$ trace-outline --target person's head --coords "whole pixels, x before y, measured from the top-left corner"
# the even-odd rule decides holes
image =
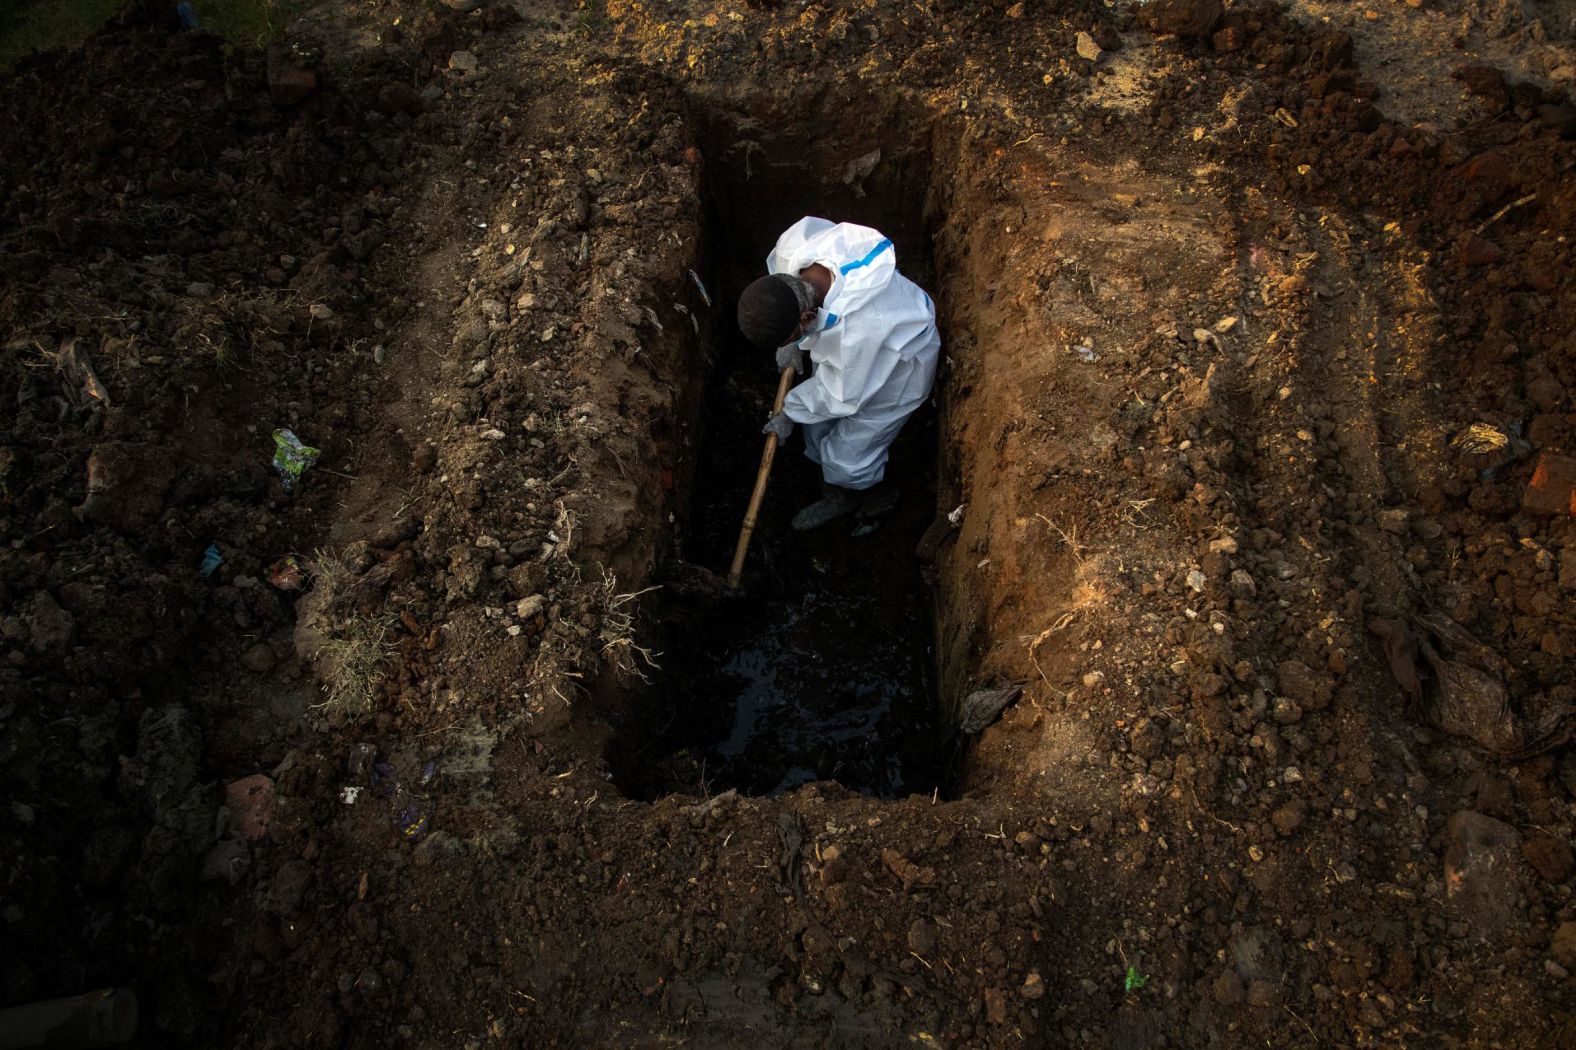
[[[816,318],[816,290],[806,280],[790,274],[773,274],[756,280],[745,289],[739,300],[737,312],[739,328],[746,338],[761,349],[775,349],[797,339]]]

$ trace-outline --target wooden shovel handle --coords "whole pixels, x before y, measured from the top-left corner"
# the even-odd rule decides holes
[[[754,487],[743,522],[731,567],[726,581],[729,588],[737,588],[741,576],[749,543],[757,522],[758,512],[763,500],[778,445],[776,434],[767,434],[760,465]],[[782,371],[773,407],[774,416],[782,411],[784,402],[796,373],[792,366]]]

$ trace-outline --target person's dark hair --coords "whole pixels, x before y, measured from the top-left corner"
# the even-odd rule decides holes
[[[774,276],[766,276],[753,281],[740,296],[737,311],[738,325],[744,336],[757,346],[764,349],[775,349],[788,341],[799,322],[800,306],[798,298],[788,284]]]

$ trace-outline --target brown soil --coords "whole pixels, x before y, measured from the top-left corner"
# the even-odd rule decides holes
[[[1576,524],[1523,502],[1539,456],[1576,454],[1575,115],[1548,50],[1457,71],[1465,95],[1390,93],[1373,51],[1405,36],[1409,6],[1335,30],[1304,8],[1198,2],[806,6],[617,0],[601,8],[320,4],[270,58],[154,27],[124,27],[21,67],[0,89],[0,398],[0,657],[0,916],[6,931],[0,1006],[123,984],[141,997],[143,1046],[1018,1046],[1555,1046],[1573,1043]],[[782,459],[744,602],[773,600],[796,562],[923,579],[894,639],[925,655],[947,771],[900,799],[850,774],[763,796],[747,770],[726,795],[670,727],[704,720],[673,669],[706,644],[692,562],[723,568],[700,487],[749,483],[756,412],[716,412],[718,391],[752,405],[729,329],[732,297],[783,226],[810,211],[877,225],[938,303],[946,355],[917,481],[884,533],[793,547],[781,519],[813,485],[797,447]],[[970,693],[1015,682],[1023,692],[983,733],[955,731]],[[290,489],[269,465],[281,426],[322,453]],[[1482,4],[1461,8],[1468,40],[1505,39]],[[1078,56],[1079,30],[1108,46],[1097,64]],[[305,589],[274,585],[294,554]]]

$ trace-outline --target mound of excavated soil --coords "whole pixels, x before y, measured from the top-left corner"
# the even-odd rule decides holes
[[[742,5],[653,1],[581,8],[319,4],[268,55],[237,52],[206,36],[126,27],[14,70],[0,91],[0,398],[0,747],[4,1007],[116,985],[140,996],[142,1045],[1551,1046],[1572,1039],[1576,506],[1574,109],[1558,89],[1566,28],[1524,5],[1422,5],[1334,26],[1261,4]],[[780,457],[736,618],[706,583],[731,547],[727,506],[751,484],[771,370],[732,338],[732,300],[784,225],[806,212],[877,225],[937,304],[945,355],[935,399],[906,439],[900,507],[874,535],[794,537],[785,521],[815,481],[796,444]],[[744,674],[784,726],[743,734],[726,690]],[[1464,50],[1449,91],[1419,88],[1455,38]],[[1392,94],[1383,57],[1411,38],[1422,48]],[[881,646],[894,671],[842,672],[861,645]],[[318,455],[276,469],[284,428]]]

